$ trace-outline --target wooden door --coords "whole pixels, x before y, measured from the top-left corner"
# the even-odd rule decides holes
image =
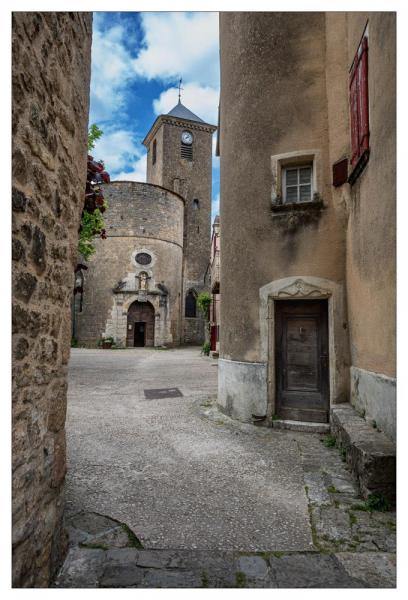
[[[127,317],[127,337],[126,344],[128,347],[141,346],[154,346],[154,321],[155,319],[153,306],[148,302],[143,302],[135,301],[129,306]]]
[[[283,419],[313,422],[328,422],[329,418],[328,328],[327,321],[327,301],[275,301],[275,317],[276,329],[275,336],[276,376],[276,393],[277,415]]]
[[[210,341],[211,351],[216,351],[217,333],[217,325],[212,325],[211,328]]]
[[[144,347],[145,345],[146,323],[144,322],[135,322],[134,327],[134,347]]]

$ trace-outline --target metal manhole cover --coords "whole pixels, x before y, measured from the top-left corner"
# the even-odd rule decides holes
[[[183,395],[178,388],[162,388],[158,389],[144,389],[145,399],[155,399],[170,398],[183,397]]]

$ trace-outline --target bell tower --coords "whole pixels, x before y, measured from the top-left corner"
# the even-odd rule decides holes
[[[143,142],[147,149],[147,183],[155,184],[176,192],[185,199],[184,220],[183,262],[182,319],[183,325],[182,338],[185,343],[201,344],[204,339],[204,325],[192,298],[208,288],[205,281],[210,258],[212,174],[212,137],[217,126],[206,123],[182,104],[179,97],[179,102],[168,114],[158,116]]]

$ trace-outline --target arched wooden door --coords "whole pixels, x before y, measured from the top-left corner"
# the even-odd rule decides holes
[[[154,307],[148,302],[143,302],[135,301],[129,306],[127,317],[127,347],[133,347],[154,346]]]

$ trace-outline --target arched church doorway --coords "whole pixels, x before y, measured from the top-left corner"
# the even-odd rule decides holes
[[[144,302],[134,301],[129,307],[127,315],[127,336],[126,347],[135,347],[154,346],[154,307],[148,302]]]

